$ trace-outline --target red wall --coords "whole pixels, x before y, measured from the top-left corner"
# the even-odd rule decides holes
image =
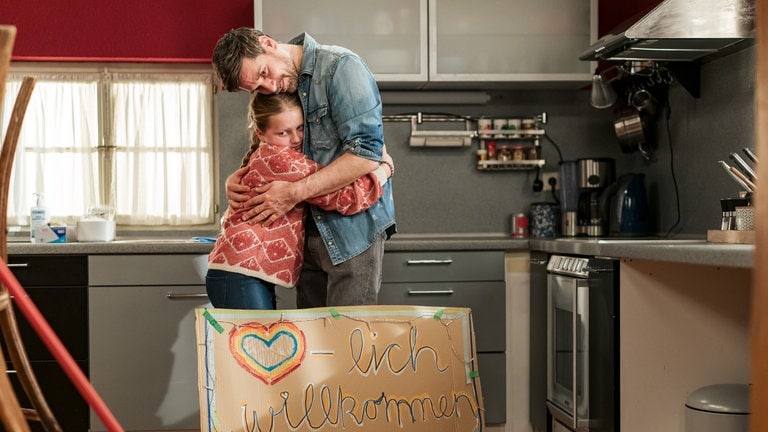
[[[253,25],[253,0],[17,0],[0,0],[0,24],[8,24],[17,26],[17,34],[13,52],[13,60],[93,60],[210,62],[212,51],[216,42],[224,33],[233,28]]]
[[[213,48],[219,37],[232,28],[253,25],[253,0],[0,0],[0,24],[13,24],[18,30],[13,55],[13,60],[93,60],[209,62]],[[599,0],[599,36],[603,35],[625,19],[657,3],[661,0]]]
[[[648,11],[653,7],[659,4],[662,0],[623,0],[619,1],[611,0],[599,0],[598,17],[598,36],[601,37],[620,24],[624,21],[636,14],[644,11]]]

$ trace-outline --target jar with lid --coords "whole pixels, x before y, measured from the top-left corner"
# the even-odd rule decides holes
[[[493,160],[497,159],[497,145],[495,141],[490,141],[486,143],[487,157],[489,160]]]
[[[539,152],[539,147],[537,146],[529,146],[527,150],[527,159],[530,160],[536,160],[540,159]]]
[[[511,147],[511,159],[517,161],[523,160],[526,159],[525,150],[525,146],[520,145],[516,145]]]
[[[521,129],[524,131],[528,130],[532,130],[536,127],[534,119],[523,119],[521,123]],[[534,136],[531,134],[523,134],[523,137],[530,138]]]

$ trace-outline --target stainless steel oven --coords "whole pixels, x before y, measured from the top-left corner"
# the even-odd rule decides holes
[[[618,431],[618,297],[618,265],[615,260],[590,257],[551,255],[547,265],[547,408],[552,419],[552,431],[568,430],[581,432],[590,431]]]

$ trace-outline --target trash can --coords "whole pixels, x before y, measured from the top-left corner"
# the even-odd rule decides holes
[[[717,384],[700,388],[691,393],[686,400],[685,432],[748,432],[749,416],[749,385],[743,384]]]

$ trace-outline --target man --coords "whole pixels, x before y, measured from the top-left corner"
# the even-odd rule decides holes
[[[335,190],[372,171],[379,165],[384,147],[380,95],[373,75],[360,57],[345,48],[318,44],[311,36],[305,33],[286,43],[279,42],[260,31],[250,28],[240,28],[228,32],[218,41],[214,50],[213,65],[224,89],[228,91],[242,90],[267,94],[286,92],[298,92],[305,116],[304,154],[327,167],[301,180],[293,183],[276,181],[255,189],[256,195],[251,197],[249,190],[237,185],[245,170],[238,170],[227,179],[227,196],[231,205],[237,208],[253,208],[243,215],[257,223],[270,224],[300,202]],[[301,308],[331,306],[376,304],[381,281],[384,241],[395,232],[395,216],[391,182],[387,182],[381,199],[367,211],[348,217],[311,206],[306,226],[305,262],[297,288],[297,306]]]

